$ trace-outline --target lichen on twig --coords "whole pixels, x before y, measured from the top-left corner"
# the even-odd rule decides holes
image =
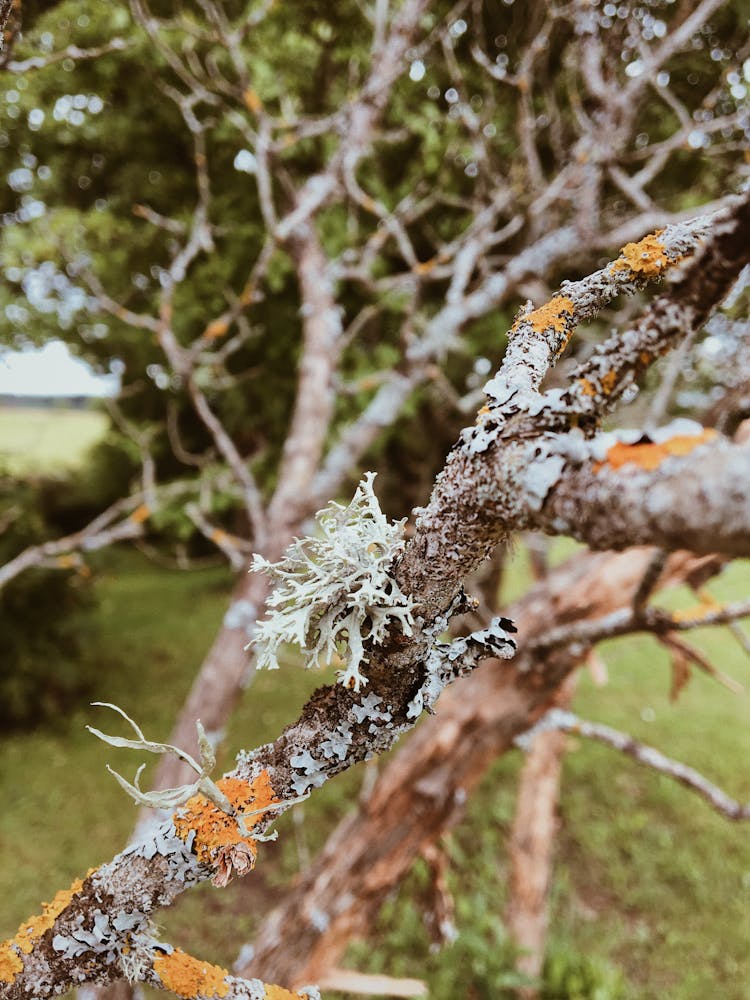
[[[278,668],[278,649],[285,643],[296,644],[304,651],[306,667],[341,659],[346,667],[339,672],[339,682],[356,691],[367,681],[359,669],[367,659],[363,643],[382,644],[392,624],[397,623],[404,634],[411,635],[413,623],[413,602],[399,587],[389,572],[394,559],[404,546],[404,521],[390,522],[382,512],[372,487],[375,474],[370,472],[361,481],[350,504],[345,507],[332,501],[315,516],[321,536],[294,539],[279,562],[273,563],[258,555],[254,557],[252,570],[268,573],[276,582],[276,588],[267,600],[268,617],[259,623],[252,643],[259,648],[258,667]]]
[[[157,754],[173,754],[195,771],[198,776],[194,782],[159,791],[144,792],[140,785],[140,777],[146,765],[142,763],[138,768],[132,784],[107,764],[107,769],[124,789],[138,804],[159,809],[175,809],[184,804],[195,794],[201,793],[225,813],[234,816],[234,809],[229,800],[210,777],[216,763],[215,753],[200,721],[196,721],[200,759],[200,764],[189,754],[174,745],[147,740],[139,726],[119,707],[110,703],[94,702],[95,706],[111,708],[125,719],[136,733],[137,739],[110,736],[91,726],[85,726],[93,734],[108,744],[118,748],[141,750]]]

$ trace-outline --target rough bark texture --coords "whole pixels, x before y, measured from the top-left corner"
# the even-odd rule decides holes
[[[716,440],[702,445],[698,436],[695,452],[682,458],[666,456],[656,468],[649,470],[638,466],[638,454],[647,455],[647,461],[660,461],[657,445],[614,446],[614,455],[626,461],[615,470],[605,461],[566,471],[550,493],[543,509],[535,519],[539,526],[550,531],[568,533],[596,548],[604,544],[617,549],[643,543],[658,544],[668,549],[683,545],[696,552],[722,552],[735,557],[750,556],[750,448]]]

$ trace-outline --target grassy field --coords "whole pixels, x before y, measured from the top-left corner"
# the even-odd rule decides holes
[[[33,471],[53,472],[71,468],[79,464],[86,451],[101,438],[108,424],[108,417],[102,411],[43,408],[0,407],[0,468],[5,468],[12,473],[22,473]]]
[[[548,1000],[651,1000],[656,998],[745,1000],[750,994],[750,844],[749,829],[720,818],[693,795],[604,748],[572,740],[565,768],[550,944]],[[83,706],[51,728],[0,739],[0,938],[14,932],[17,923],[88,867],[111,856],[124,843],[134,820],[134,807],[103,768],[106,761],[132,774],[135,755],[102,746],[83,729],[86,722],[108,728],[102,711]],[[223,611],[230,581],[221,569],[185,575],[155,567],[131,552],[102,553],[95,581],[100,605],[81,620],[88,652],[100,662],[100,680],[91,700],[114,701],[136,716],[148,735],[164,739]],[[446,844],[453,862],[451,881],[457,897],[459,941],[438,954],[431,949],[416,901],[424,895],[424,873],[419,866],[397,897],[386,905],[375,940],[352,948],[347,962],[355,967],[427,978],[434,999],[506,997],[508,954],[501,921],[505,899],[505,842],[512,816],[519,752],[500,759],[469,806],[467,817]],[[600,690],[583,676],[575,708],[583,715],[618,726],[699,768],[740,799],[750,799],[750,714],[746,697],[737,697],[699,675],[674,706],[668,701],[668,667],[662,652],[647,638],[609,642],[601,650],[610,670],[611,684]],[[283,817],[279,843],[265,845],[258,873],[220,893],[208,886],[184,895],[176,907],[158,917],[167,937],[211,960],[229,963],[309,852],[314,852],[356,795],[362,775],[360,767],[320,790],[305,806],[305,824]],[[245,696],[231,727],[221,765],[228,766],[235,750],[272,738],[292,717],[321,676],[311,672],[285,671],[260,675]],[[698,637],[715,662],[750,686],[750,663],[732,638],[718,630]],[[750,566],[740,563],[712,586],[718,597],[748,593]]]

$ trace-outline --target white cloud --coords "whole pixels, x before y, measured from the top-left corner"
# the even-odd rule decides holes
[[[87,363],[72,356],[64,342],[52,341],[38,349],[30,349],[19,352],[11,351],[0,353],[0,394],[22,396],[103,396],[116,394],[120,382],[116,375],[103,376],[95,374]]]

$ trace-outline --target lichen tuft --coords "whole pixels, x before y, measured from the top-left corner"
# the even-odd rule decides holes
[[[413,627],[412,599],[402,592],[390,572],[393,561],[404,546],[404,521],[390,522],[382,512],[372,487],[375,473],[367,473],[360,483],[350,504],[346,507],[332,502],[315,516],[322,537],[308,537],[293,540],[281,561],[274,563],[255,555],[252,570],[268,573],[277,583],[267,602],[269,616],[259,623],[253,642],[259,649],[258,667],[277,668],[279,648],[286,643],[296,644],[305,652],[305,666],[343,662],[346,669],[339,671],[339,682],[357,692],[366,681],[359,668],[368,659],[364,646],[365,640],[377,645],[384,643],[392,625],[397,624],[404,634],[410,635]]]

